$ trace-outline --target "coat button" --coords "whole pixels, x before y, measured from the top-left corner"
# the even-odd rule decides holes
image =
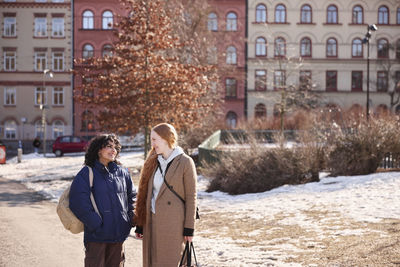
[[[171,202],[169,201],[166,203],[169,205],[171,205]]]

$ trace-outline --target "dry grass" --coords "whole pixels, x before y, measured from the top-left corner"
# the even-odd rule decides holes
[[[369,266],[378,267],[400,266],[400,219],[386,219],[378,223],[372,223],[360,222],[343,216],[337,212],[318,209],[300,211],[304,219],[297,224],[289,224],[283,220],[293,218],[294,214],[281,213],[271,217],[267,216],[261,219],[255,219],[245,215],[241,215],[230,212],[217,212],[209,210],[202,210],[202,218],[198,226],[198,234],[205,238],[230,238],[242,247],[256,247],[261,250],[274,251],[278,254],[286,253],[286,263],[298,263],[304,266]],[[254,235],[248,234],[255,231],[259,234]],[[290,247],[296,248],[291,251]],[[314,228],[315,224],[319,226]]]

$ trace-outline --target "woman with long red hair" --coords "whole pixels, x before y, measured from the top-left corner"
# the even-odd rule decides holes
[[[185,240],[191,242],[193,237],[195,225],[196,213],[196,186],[197,178],[195,166],[193,161],[189,156],[184,153],[183,149],[177,146],[178,136],[173,126],[166,123],[162,123],[155,126],[151,132],[151,140],[152,148],[143,166],[140,179],[135,213],[137,226],[136,231],[136,236],[143,239],[143,266],[148,267],[177,267],[184,249]]]

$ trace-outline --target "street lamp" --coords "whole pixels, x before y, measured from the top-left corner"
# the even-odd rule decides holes
[[[43,152],[45,158],[46,156],[46,118],[45,109],[48,109],[48,107],[49,106],[45,105],[44,97],[42,97],[42,105],[41,103],[40,108],[42,111],[42,120],[43,138]],[[47,73],[51,79],[52,78],[54,77],[53,72],[52,72],[48,69],[44,69],[43,72],[43,88],[46,93],[46,88],[45,84],[46,78],[45,80]],[[47,102],[47,99],[46,100]]]
[[[370,54],[369,43],[371,36],[371,31],[377,31],[378,29],[376,25],[374,24],[368,25],[367,32],[363,40],[362,39],[363,44],[367,43],[367,90],[366,109],[366,117],[368,121],[369,119],[369,85],[370,81],[369,74],[369,64]]]

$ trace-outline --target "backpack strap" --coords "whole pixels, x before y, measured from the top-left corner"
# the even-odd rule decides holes
[[[94,208],[96,213],[101,217],[101,216],[98,210],[94,197],[92,190],[93,186],[93,178],[94,180],[93,172],[92,168],[89,166],[87,166],[89,171],[89,177],[90,189],[91,193],[90,191],[90,197],[93,207]]]

